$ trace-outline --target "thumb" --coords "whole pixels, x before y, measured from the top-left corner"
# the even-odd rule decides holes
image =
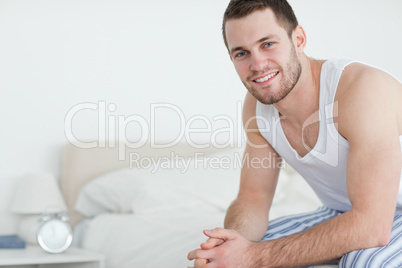
[[[231,240],[236,238],[237,236],[237,232],[233,230],[231,230],[220,228],[214,228],[216,229],[208,230],[204,230],[204,234],[209,237],[212,238],[218,238],[226,241],[227,240]]]

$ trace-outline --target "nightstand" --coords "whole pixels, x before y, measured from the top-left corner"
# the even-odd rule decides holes
[[[104,268],[104,258],[101,254],[83,249],[71,247],[62,253],[56,254],[47,253],[38,246],[29,246],[24,249],[0,249],[0,268]]]

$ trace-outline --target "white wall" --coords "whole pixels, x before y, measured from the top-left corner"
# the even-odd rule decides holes
[[[107,126],[120,117],[136,115],[138,120],[128,124],[126,134],[132,142],[144,137],[139,118],[150,124],[151,103],[163,102],[172,104],[175,108],[156,109],[156,141],[173,141],[180,133],[179,109],[187,119],[199,115],[204,115],[211,119],[215,116],[222,115],[232,118],[235,130],[240,132],[238,104],[243,98],[245,92],[230,62],[221,39],[221,19],[228,0],[157,0],[153,1],[71,0],[0,0],[0,6],[0,100],[1,124],[0,139],[2,143],[0,154],[0,188],[13,192],[13,183],[21,174],[49,171],[59,176],[61,148],[67,141],[64,127],[65,119],[72,107],[85,103],[115,105],[116,110],[105,110],[100,118]],[[308,35],[307,54],[317,58],[341,57],[361,60],[388,70],[402,81],[402,67],[401,38],[402,20],[398,14],[402,9],[402,0],[375,1],[371,0],[290,0],[300,21]],[[111,138],[109,134],[118,128],[107,127],[103,130],[96,110],[87,110],[76,113],[72,121],[72,132],[78,140],[94,141],[106,131],[106,139]],[[8,217],[11,221],[0,223],[0,232],[13,232],[16,218],[9,217],[6,201],[0,204],[0,218]],[[228,122],[220,120],[213,122],[212,131],[228,126]],[[211,134],[191,135],[194,141],[207,141]],[[190,127],[206,127],[202,120],[197,120]],[[228,135],[222,134],[217,136],[222,143],[229,139]]]

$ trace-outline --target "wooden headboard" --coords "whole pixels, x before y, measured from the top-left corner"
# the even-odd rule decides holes
[[[108,147],[103,148],[97,147],[88,149],[77,147],[71,144],[66,144],[63,150],[61,176],[60,186],[67,205],[69,218],[73,226],[82,219],[81,215],[74,211],[74,206],[80,190],[86,183],[99,176],[106,173],[117,169],[130,167],[130,156],[134,155],[142,157],[169,157],[173,154],[183,157],[188,157],[192,156],[196,153],[203,153],[207,154],[223,150],[212,146],[205,149],[197,149],[185,143],[180,143],[168,148],[152,148],[151,144],[146,144],[139,148],[134,149],[124,146]],[[125,160],[119,160],[119,154],[124,151],[123,157],[120,155]]]

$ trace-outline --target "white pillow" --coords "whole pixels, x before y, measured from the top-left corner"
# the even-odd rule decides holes
[[[149,213],[162,210],[182,208],[192,206],[205,210],[212,207],[221,211],[225,211],[230,204],[236,197],[238,192],[240,173],[240,169],[215,169],[209,167],[205,168],[197,166],[196,161],[192,160],[189,166],[183,173],[177,169],[159,170],[154,173],[148,181],[148,187],[138,195],[132,203],[132,211],[135,213]]]
[[[92,217],[102,213],[128,213],[133,212],[139,214],[189,207],[196,207],[196,209],[216,209],[224,211],[236,197],[239,185],[240,167],[233,162],[229,163],[235,156],[236,148],[227,152],[210,155],[198,155],[194,158],[185,160],[179,158],[166,162],[166,157],[163,165],[144,168],[123,169],[111,172],[94,179],[84,187],[79,194],[75,207],[76,211],[87,217]]]
[[[129,213],[144,214],[169,210],[193,207],[199,210],[215,210],[225,211],[237,195],[239,186],[242,154],[242,149],[232,149],[217,153],[208,155],[199,154],[195,158],[184,160],[179,158],[168,161],[164,158],[160,158],[160,163],[146,168],[139,168],[123,169],[111,172],[94,179],[83,188],[79,194],[75,207],[76,211],[87,217],[92,217],[102,213]],[[281,171],[281,177],[278,184],[274,204],[284,198],[286,188],[289,183],[288,175]],[[156,163],[159,159],[154,159]]]
[[[107,173],[93,180],[82,188],[78,196],[75,206],[76,211],[87,217],[92,217],[104,213],[131,213],[131,204],[136,195],[140,192],[143,187],[141,184],[146,181],[148,174],[144,174],[143,170],[130,170],[122,169]]]

